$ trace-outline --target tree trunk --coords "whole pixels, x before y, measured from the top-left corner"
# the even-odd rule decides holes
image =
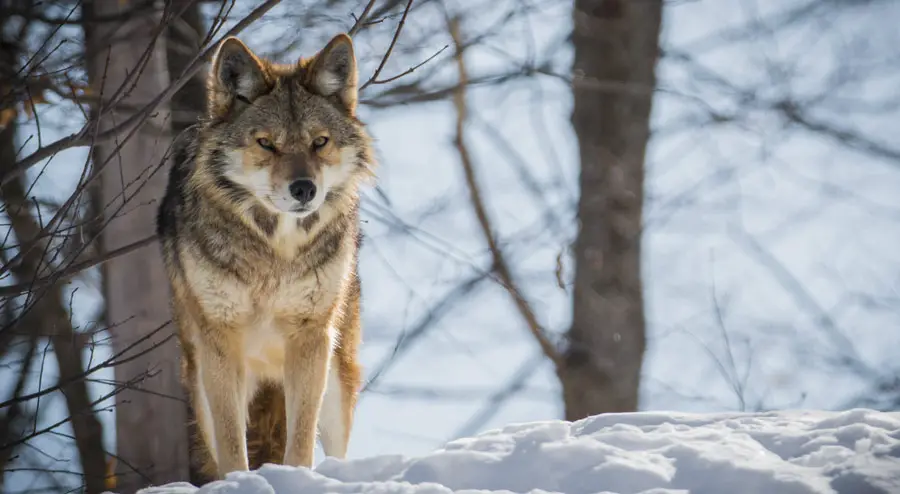
[[[174,339],[118,366],[114,370],[119,384],[147,376],[117,396],[116,405],[117,454],[124,460],[118,463],[118,493],[132,492],[143,485],[187,480],[189,467],[186,402],[180,380],[179,350]],[[112,158],[100,173],[101,193],[108,220],[127,199],[127,204],[109,224],[102,235],[104,248],[110,250],[154,234],[157,203],[164,193],[167,167],[157,168],[172,140],[168,110],[158,110],[117,152],[115,147],[127,136],[123,132],[118,138],[95,149],[94,166],[99,167]],[[86,54],[93,93],[108,101],[136,70],[139,75],[132,81],[134,85],[116,107],[101,107],[101,131],[122,122],[167,87],[169,80],[164,36],[153,42],[153,30],[159,26],[160,15],[142,15],[123,21],[86,25]],[[110,261],[106,266],[105,297],[114,350],[119,351],[170,319],[168,286],[158,245],[152,244]],[[107,16],[132,9],[140,0],[96,1],[87,6],[96,16]],[[145,65],[140,62],[150,43],[154,44]],[[170,325],[155,341],[175,331]],[[139,470],[143,475],[133,474],[132,468]],[[127,198],[121,197],[124,188]]]
[[[207,31],[201,14],[200,1],[184,0],[174,0],[170,8],[177,13],[187,7],[180,19],[173,21],[167,29],[167,64],[171,79],[178,77],[187,67],[199,51]],[[205,73],[201,71],[182,87],[173,97],[170,103],[172,115],[172,133],[175,137],[190,126],[196,123],[205,110],[206,95],[205,86]],[[191,447],[189,481],[195,485],[202,485],[215,479],[204,474],[202,470],[203,459],[196,456],[195,449]],[[199,432],[191,408],[187,405],[188,431],[189,437],[198,437]],[[184,160],[185,147],[174,149],[173,162]]]
[[[580,229],[574,248],[576,269],[574,286],[573,319],[564,360],[558,371],[562,386],[566,420],[575,420],[598,413],[635,411],[638,406],[640,376],[645,343],[645,327],[640,264],[640,249],[645,149],[649,138],[649,126],[662,7],[662,0],[575,0],[573,43],[574,47],[573,82],[574,106],[572,121],[579,143],[581,163],[579,213]],[[621,87],[618,91],[598,90],[598,81]]]

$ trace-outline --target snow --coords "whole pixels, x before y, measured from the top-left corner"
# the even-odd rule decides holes
[[[599,415],[575,422],[547,421],[511,425],[472,437],[455,440],[429,454],[415,458],[391,455],[345,460],[327,458],[313,470],[268,464],[254,472],[233,472],[225,479],[198,488],[183,482],[145,489],[139,494],[242,494],[355,493],[432,494],[456,492],[577,493],[632,494],[738,494],[749,493],[796,494],[900,494],[900,413],[856,409],[843,412],[801,411],[702,414],[647,412]]]

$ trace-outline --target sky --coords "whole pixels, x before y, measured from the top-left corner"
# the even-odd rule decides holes
[[[870,368],[890,376],[900,335],[898,303],[900,188],[899,162],[852,151],[832,140],[788,126],[769,108],[780,99],[817,102],[811,114],[890,145],[900,125],[899,113],[885,101],[898,98],[900,66],[893,49],[900,40],[890,21],[900,15],[898,3],[880,2],[770,32],[773,24],[754,20],[771,19],[801,3],[764,0],[668,1],[661,40],[665,55],[658,67],[659,86],[652,118],[653,138],[648,149],[643,260],[648,341],[641,395],[642,410],[721,411],[792,408],[841,409],[866,390],[864,381],[832,363],[836,355],[857,355]],[[488,265],[489,259],[469,202],[453,140],[455,119],[451,103],[447,101],[382,109],[363,106],[359,112],[376,140],[380,194],[365,192],[362,261],[364,337],[361,359],[368,376],[392,353],[398,338],[413,331],[433,305]],[[458,436],[511,423],[562,417],[562,407],[554,371],[532,340],[504,290],[488,280],[457,301],[361,397],[348,456],[425,453]],[[492,220],[521,285],[544,326],[563,333],[570,322],[570,294],[556,285],[556,257],[562,252],[565,280],[571,280],[569,245],[574,239],[574,208],[578,195],[577,143],[569,125],[571,93],[562,79],[546,76],[469,90],[468,102],[473,115],[466,127]],[[571,48],[563,42],[572,25],[570,2],[464,2],[449,3],[452,12],[464,12],[463,33],[470,37],[491,28],[489,40],[466,53],[472,76],[500,73],[531,56],[564,75],[571,62]],[[298,2],[286,2],[241,36],[253,50],[266,55],[298,40],[289,56],[308,55],[349,22],[345,19],[298,28],[306,13]],[[382,72],[388,76],[400,73],[451,43],[436,8],[413,10],[395,55]],[[396,19],[389,19],[358,38],[361,78],[368,79],[389,41]],[[71,164],[83,162],[85,150],[70,150],[54,159],[39,183],[47,194],[63,194],[74,178]],[[75,320],[88,325],[99,300],[95,274],[74,284]],[[455,80],[449,49],[418,71],[434,86]],[[72,450],[65,439],[45,438],[42,447],[59,459]],[[727,44],[720,33],[750,23],[755,35]],[[43,131],[46,141],[77,129],[78,122],[59,114],[60,129]],[[546,200],[536,201],[523,184],[523,167],[541,186]],[[503,21],[505,10],[523,5],[535,7],[531,15]],[[710,111],[739,117],[729,124],[705,124]],[[503,400],[495,396],[518,378],[522,389]],[[45,380],[53,377],[53,359],[46,359]],[[509,153],[492,132],[498,132],[515,152]],[[414,233],[398,233],[397,219]],[[29,481],[23,472],[12,484]],[[363,99],[382,90],[374,85]],[[112,428],[105,439],[113,449]],[[110,425],[113,413],[100,415]],[[52,424],[53,412],[41,420]]]

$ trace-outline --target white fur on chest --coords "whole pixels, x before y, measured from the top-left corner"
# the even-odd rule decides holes
[[[352,265],[352,254],[345,246],[327,264],[307,268],[301,259],[294,269],[285,259],[273,260],[272,264],[260,266],[250,283],[246,283],[228,274],[212,269],[199,259],[186,255],[186,260],[190,265],[185,271],[188,283],[210,322],[240,332],[243,341],[242,350],[247,371],[260,378],[278,380],[282,379],[285,360],[285,337],[295,331],[304,329],[284,326],[292,317],[309,315],[311,319],[326,320],[322,316],[335,307],[335,302],[346,286]],[[299,240],[297,235],[285,226],[288,220],[296,224],[295,218],[282,218],[272,239],[273,243],[295,251],[302,244],[294,245]],[[334,338],[334,328],[323,328]]]
[[[248,329],[244,334],[244,361],[247,369],[253,376],[279,381],[283,378],[283,372],[285,361],[285,336],[274,325],[274,320],[259,320],[254,327]]]
[[[308,232],[297,226],[297,218],[292,215],[281,214],[275,231],[269,240],[278,258],[255,266],[250,282],[246,283],[214,268],[189,253],[185,254],[187,280],[204,309],[216,319],[224,319],[235,322],[244,319],[263,319],[272,313],[299,312],[319,313],[322,309],[330,307],[345,285],[351,269],[352,253],[347,245],[341,245],[338,252],[325,265],[307,265],[296,253],[317,234],[322,224],[327,223],[335,213],[328,208],[322,209],[319,222]]]
[[[350,271],[350,260],[338,255],[334,261],[318,268],[299,273],[291,272],[289,268],[278,270],[269,266],[260,268],[259,276],[251,286],[236,279],[216,273],[211,273],[200,270],[187,270],[188,282],[210,320],[242,325],[270,319],[275,315],[302,314],[321,314],[332,306],[345,285]]]

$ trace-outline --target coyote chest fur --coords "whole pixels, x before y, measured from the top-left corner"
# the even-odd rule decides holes
[[[369,138],[362,123],[355,117],[357,76],[352,44],[348,36],[338,35],[313,57],[290,65],[277,65],[258,58],[237,38],[226,39],[217,51],[208,80],[208,116],[187,134],[181,158],[173,166],[158,217],[158,232],[172,292],[172,308],[183,356],[183,376],[197,423],[199,444],[208,472],[220,477],[231,471],[258,467],[265,462],[311,466],[317,429],[327,456],[345,457],[360,379],[356,353],[360,340],[360,285],[357,268],[360,239],[358,211],[360,182],[372,175],[373,161]]]
[[[350,225],[336,224],[331,228],[343,230],[343,236],[331,240],[339,243],[332,245],[316,245],[330,240],[324,237],[310,247],[318,248],[313,255],[298,254],[291,261],[286,252],[279,253],[277,247],[268,252],[249,253],[237,251],[231,257],[219,250],[219,256],[231,266],[229,271],[219,270],[201,253],[183,252],[186,265],[184,282],[191,287],[198,304],[209,316],[218,329],[237,331],[242,341],[244,364],[252,376],[273,380],[282,380],[285,360],[284,338],[290,335],[292,329],[299,331],[304,320],[319,317],[327,320],[324,328],[333,344],[339,343],[331,316],[339,316],[346,312],[348,285],[355,274],[353,264],[356,245],[345,245],[354,240]],[[271,241],[274,245],[289,246],[295,251],[302,251],[308,232],[291,232],[285,227],[281,227],[283,232],[276,231]],[[321,256],[331,253],[331,258],[323,262]],[[240,265],[247,266],[241,273]]]

